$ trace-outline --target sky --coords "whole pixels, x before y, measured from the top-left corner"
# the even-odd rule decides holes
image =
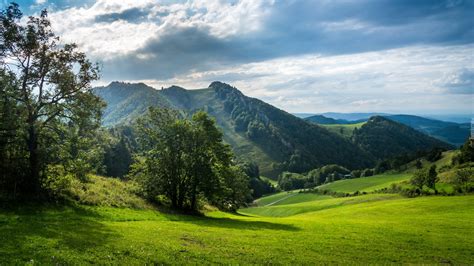
[[[176,85],[189,89],[205,88],[213,81],[218,80],[236,87],[246,95],[258,98],[289,112],[321,113],[326,112],[379,112],[421,114],[474,114],[474,0],[309,0],[305,1],[291,0],[170,1],[146,0],[19,0],[18,3],[26,15],[37,14],[42,8],[47,8],[55,31],[63,42],[75,42],[93,60],[99,62],[102,68],[102,78],[94,85],[105,85],[112,81],[143,82],[156,88]],[[9,1],[0,0],[4,7]]]

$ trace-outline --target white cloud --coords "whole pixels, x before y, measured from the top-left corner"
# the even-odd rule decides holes
[[[41,5],[47,3],[47,0],[35,0],[35,2],[37,5]]]
[[[166,80],[141,80],[157,88],[178,85],[188,88],[205,88],[214,80],[220,80],[235,86],[248,95],[262,99],[290,112],[314,112],[337,111],[349,112],[362,111],[388,111],[398,113],[435,112],[469,112],[472,105],[472,98],[445,93],[444,85],[436,80],[474,62],[474,56],[469,52],[474,49],[473,45],[440,47],[422,46],[348,55],[332,56],[309,55],[283,58],[225,68],[216,71],[196,72]]]
[[[467,112],[472,107],[472,98],[446,92],[449,86],[460,92],[459,87],[465,88],[467,80],[459,74],[461,69],[472,69],[474,45],[444,46],[428,45],[436,42],[429,36],[433,27],[443,28],[431,20],[415,20],[417,27],[410,24],[377,24],[377,20],[355,14],[337,19],[313,19],[315,11],[295,9],[293,2],[281,2],[279,8],[292,7],[292,16],[285,17],[285,10],[279,10],[277,19],[271,12],[279,2],[246,0],[238,1],[190,1],[165,3],[154,0],[97,0],[93,5],[56,11],[50,14],[56,32],[67,42],[76,42],[89,56],[106,64],[130,64],[131,68],[108,68],[118,72],[117,77],[127,73],[128,81],[141,81],[159,88],[174,84],[189,88],[205,88],[211,81],[220,80],[234,85],[250,96],[257,97],[292,112],[357,111],[374,111],[413,112],[417,110],[439,111],[446,110]],[[193,29],[202,33],[164,42],[180,29]],[[353,53],[345,55],[321,56],[313,46],[328,51]],[[175,49],[165,49],[188,38],[192,42],[203,42],[202,46],[185,44]],[[172,78],[161,80],[155,76],[167,71]],[[308,12],[310,18],[294,17],[302,11]],[[346,34],[349,38],[356,38],[352,44],[344,42]],[[426,46],[413,46],[413,43],[427,43]],[[404,47],[388,50],[380,50],[388,47]],[[320,17],[327,16],[322,7]],[[392,36],[395,31],[404,36]],[[359,53],[371,49],[380,51]],[[228,46],[227,40],[237,41]],[[101,83],[109,82],[107,75]],[[151,44],[164,44],[157,48]],[[278,36],[273,39],[261,37]],[[276,45],[268,41],[278,41]],[[233,55],[225,58],[226,53]]]
[[[258,30],[260,26],[260,21],[265,18],[266,11],[264,7],[272,4],[271,2],[246,0],[240,1],[235,4],[228,2],[216,0],[203,2],[199,1],[192,1],[167,5],[161,4],[154,0],[99,0],[89,7],[76,7],[50,13],[52,25],[65,42],[75,42],[85,51],[93,57],[104,60],[132,53],[143,47],[149,40],[159,38],[177,28],[191,27],[204,29],[217,38],[225,38],[231,35],[244,34]],[[97,17],[125,12],[131,9],[142,10],[146,15],[142,21],[136,22],[120,19],[113,21],[96,21]]]

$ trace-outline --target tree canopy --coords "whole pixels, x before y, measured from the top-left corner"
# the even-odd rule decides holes
[[[138,120],[137,126],[140,143],[144,151],[133,166],[132,176],[141,183],[147,197],[152,200],[161,195],[167,196],[173,208],[197,210],[199,197],[205,199],[209,202],[226,209],[235,210],[250,198],[248,177],[233,161],[233,154],[229,146],[223,143],[222,134],[216,126],[214,121],[206,113],[201,111],[194,114],[191,119],[182,118],[176,110],[150,108],[148,114]]]
[[[2,110],[1,130],[2,162],[27,160],[27,163],[21,163],[21,168],[12,164],[2,164],[2,172],[9,174],[8,178],[13,179],[14,189],[30,194],[38,194],[41,190],[41,184],[49,164],[61,164],[66,168],[80,174],[83,168],[92,168],[91,151],[84,152],[85,148],[90,147],[90,135],[100,124],[101,109],[105,104],[91,92],[91,82],[99,77],[98,66],[89,61],[84,53],[80,52],[75,44],[63,44],[52,30],[47,11],[43,10],[38,17],[31,16],[26,20],[26,24],[22,22],[22,14],[17,4],[13,3],[0,13],[0,59],[1,93],[0,106]]]

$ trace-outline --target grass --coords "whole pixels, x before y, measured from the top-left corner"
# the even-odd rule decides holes
[[[367,122],[360,122],[362,123],[350,124],[330,124],[326,125],[322,124],[319,126],[322,126],[332,132],[340,135],[344,137],[349,138],[353,135],[353,132],[355,128],[360,128]]]
[[[326,195],[322,195],[310,193],[293,193],[291,197],[288,197],[278,201],[271,205],[272,206],[285,205],[294,204],[311,201],[323,200],[333,198],[330,196]]]
[[[65,193],[77,203],[85,205],[97,205],[109,207],[147,208],[151,207],[146,201],[136,194],[139,189],[137,184],[131,181],[125,182],[117,178],[110,178],[93,175],[88,175],[87,182],[83,183],[75,179],[73,179],[71,185]]]
[[[278,182],[275,180],[264,176],[260,176],[260,177],[263,181],[267,181],[272,185],[275,187],[276,187],[278,186]]]
[[[334,182],[319,186],[318,188],[338,192],[352,193],[357,191],[362,192],[373,192],[373,191],[388,187],[394,183],[399,183],[403,181],[407,180],[411,178],[411,174],[404,173],[400,174],[382,174],[369,177],[365,177],[352,179],[339,180]]]
[[[294,192],[281,192],[257,199],[255,202],[258,206],[265,206],[273,203],[293,195]]]
[[[260,208],[244,209],[240,215],[212,212],[201,217],[162,213],[147,209],[137,210],[121,208],[83,206],[70,207],[52,206],[23,206],[0,210],[0,264],[163,264],[315,264],[403,264],[412,263],[439,264],[443,263],[474,264],[474,239],[470,233],[474,231],[474,196],[433,197],[405,198],[395,195],[365,195],[357,197],[329,199],[307,199],[303,202]],[[281,218],[257,216],[248,216],[253,210],[260,209],[259,216],[266,209],[287,209],[302,208],[315,206],[310,210]]]

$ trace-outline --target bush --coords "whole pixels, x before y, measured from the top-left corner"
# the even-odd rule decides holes
[[[362,171],[360,170],[353,170],[351,173],[351,174],[353,178],[357,178],[361,177],[362,173]]]
[[[474,177],[474,168],[469,167],[467,168],[462,168],[457,170],[453,182],[456,187],[456,190],[460,193],[466,192],[470,192],[472,190],[472,186],[471,182],[473,181]]]
[[[70,197],[70,188],[75,176],[71,174],[67,173],[62,165],[53,165],[47,167],[45,177],[42,183],[43,188],[51,198],[56,199],[65,199]]]
[[[365,169],[362,173],[362,177],[366,177],[373,176],[373,170],[371,169]]]

